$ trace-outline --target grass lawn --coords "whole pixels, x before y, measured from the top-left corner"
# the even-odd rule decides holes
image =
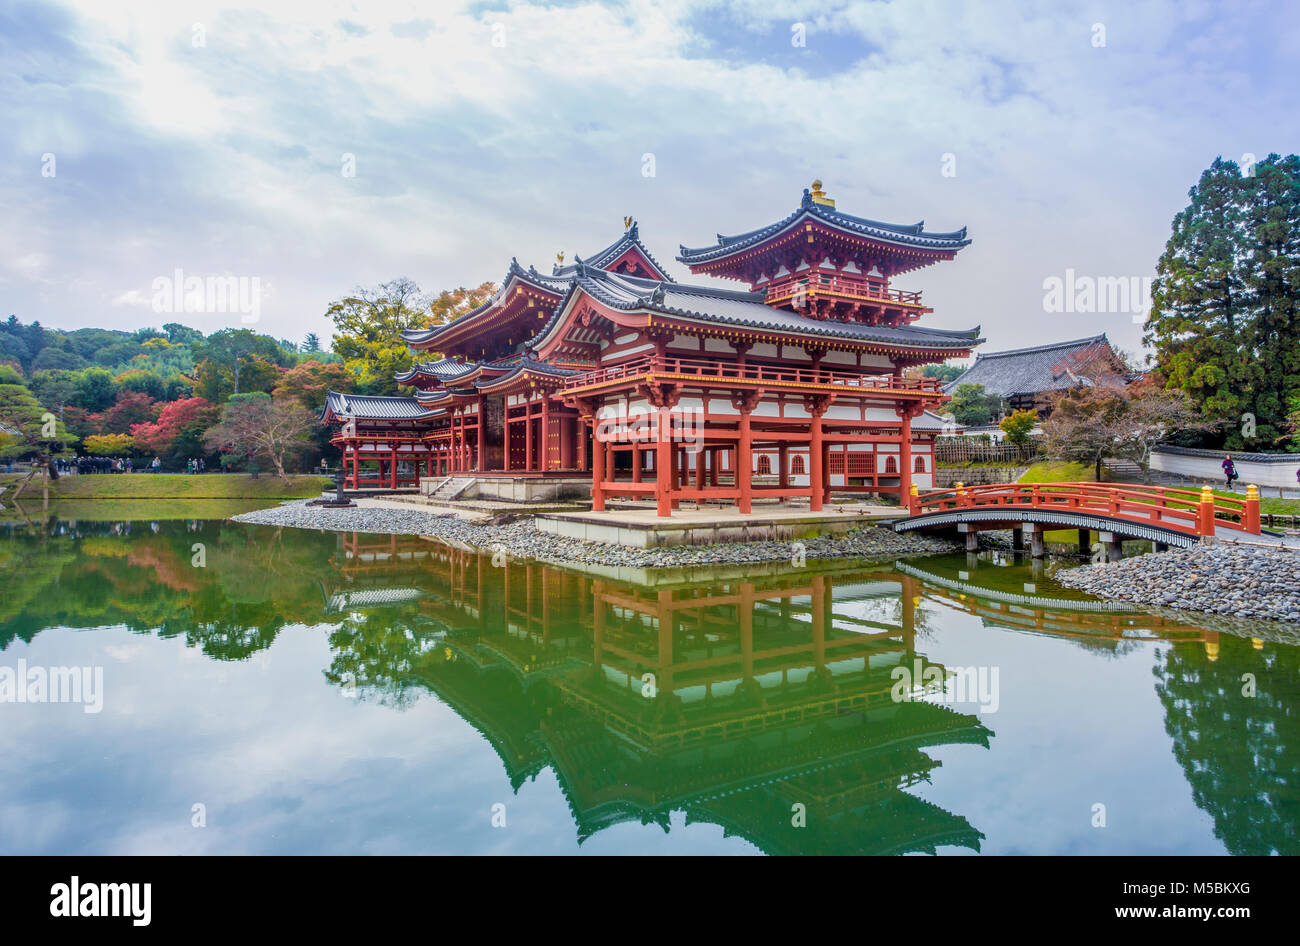
[[[331,481],[316,475],[291,477],[287,487],[277,476],[264,474],[255,479],[245,474],[141,474],[122,474],[67,475],[49,483],[51,500],[158,499],[290,499],[315,497],[331,485]],[[0,474],[0,484],[9,487],[0,496],[0,502],[12,499],[12,492],[21,476],[17,474]],[[40,500],[42,482],[35,477],[26,487],[20,501]]]
[[[1019,481],[1029,483],[1094,482],[1094,467],[1090,464],[1075,462],[1062,463],[1057,461],[1043,461],[1033,465],[1021,476]]]

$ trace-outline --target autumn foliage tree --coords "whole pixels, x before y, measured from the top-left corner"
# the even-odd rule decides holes
[[[297,402],[287,399],[275,399],[263,393],[232,396],[222,408],[221,419],[204,437],[204,443],[210,449],[232,456],[266,460],[271,463],[282,482],[289,483],[286,465],[309,445],[311,428],[315,420],[313,414]]]
[[[219,410],[203,397],[193,397],[169,403],[163,407],[156,422],[132,425],[130,431],[140,452],[165,457],[178,451],[186,457],[201,451],[201,434],[218,420]]]

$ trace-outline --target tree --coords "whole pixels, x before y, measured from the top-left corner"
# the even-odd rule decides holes
[[[305,337],[300,349],[305,353],[312,354],[320,352],[320,342],[317,333],[309,333]]]
[[[203,441],[209,449],[240,457],[268,459],[284,483],[290,483],[284,466],[292,456],[307,447],[314,417],[308,410],[292,400],[277,400],[264,393],[231,396],[223,407],[220,422],[206,433]]]
[[[1053,398],[1053,410],[1043,425],[1048,454],[1061,458],[1093,463],[1096,479],[1100,481],[1103,460],[1109,457],[1131,459],[1141,467],[1144,482],[1149,482],[1151,453],[1155,447],[1180,431],[1212,429],[1217,424],[1197,412],[1190,397],[1181,391],[1166,389],[1164,377],[1150,374],[1131,383],[1104,380],[1091,386],[1077,386]]]
[[[336,326],[331,349],[344,359],[344,364],[358,380],[359,392],[371,394],[396,394],[395,375],[410,368],[414,360],[410,350],[400,335],[403,331],[425,328],[431,318],[425,314],[425,301],[417,284],[407,278],[398,278],[370,290],[358,289],[355,294],[332,303],[325,314]]]
[[[1005,432],[1007,441],[1016,445],[1021,445],[1029,442],[1030,434],[1038,423],[1038,411],[1019,409],[1001,420],[999,426],[1001,430]]]
[[[90,416],[89,421],[96,426],[98,432],[125,434],[132,425],[153,421],[157,416],[160,409],[148,395],[132,391],[121,391],[112,407]]]
[[[930,364],[923,367],[921,377],[936,378],[945,384],[953,381],[966,370],[958,365],[947,365]]]
[[[331,390],[349,394],[355,389],[356,380],[344,365],[337,363],[325,364],[312,360],[303,362],[283,373],[272,392],[273,398],[294,400],[309,410],[318,411],[324,403],[327,392]]]
[[[77,405],[88,411],[95,412],[104,410],[114,403],[117,393],[117,386],[112,374],[108,370],[101,367],[92,367],[80,371],[77,382]]]
[[[1207,419],[1197,412],[1191,398],[1185,392],[1175,389],[1165,389],[1163,379],[1153,376],[1147,376],[1128,386],[1125,392],[1129,403],[1117,431],[1117,456],[1134,460],[1142,470],[1143,482],[1150,482],[1150,462],[1153,449],[1178,432],[1210,430],[1218,426],[1214,419]]]
[[[961,384],[954,391],[948,409],[957,423],[967,426],[983,426],[989,424],[1000,408],[1000,398],[986,394],[982,384]]]
[[[1300,157],[1270,155],[1245,177],[1234,162],[1216,159],[1189,194],[1190,205],[1175,217],[1170,238],[1159,261],[1144,341],[1154,349],[1153,359],[1169,387],[1186,392],[1201,416],[1227,418],[1222,442],[1230,449],[1277,441],[1289,398],[1300,391],[1300,217]]]
[[[1046,453],[1058,459],[1083,462],[1094,465],[1094,479],[1102,480],[1102,467],[1105,457],[1114,456],[1119,437],[1122,416],[1127,408],[1127,400],[1122,384],[1101,384],[1096,386],[1078,385],[1053,395],[1050,413],[1042,425]]]
[[[19,384],[5,383],[0,378],[0,456],[13,457],[34,456],[42,466],[47,465],[51,456],[62,452],[77,439],[70,435],[55,415],[45,409],[25,387]]]
[[[230,394],[240,394],[249,389],[247,374],[256,374],[258,383],[265,384],[275,377],[275,365],[287,363],[286,354],[274,340],[247,329],[222,329],[195,346],[195,356],[201,379],[195,390],[214,402],[223,398],[227,384]]]
[[[179,449],[183,456],[192,456],[199,452],[203,432],[219,420],[219,410],[204,398],[193,397],[165,404],[156,422],[135,424],[129,430],[142,452],[166,456]]]
[[[479,307],[489,301],[496,292],[498,287],[490,281],[472,289],[461,286],[453,290],[443,290],[430,304],[429,326],[446,324]]]
[[[123,434],[102,434],[87,436],[82,443],[87,454],[99,456],[118,456],[129,453],[135,445],[135,441],[133,437]]]

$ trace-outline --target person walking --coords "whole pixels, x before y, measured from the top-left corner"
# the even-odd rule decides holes
[[[160,473],[161,467],[161,462],[159,457],[155,456],[150,465],[152,472],[156,474]]]
[[[1231,491],[1234,480],[1238,477],[1234,462],[1230,454],[1226,454],[1221,466],[1225,475],[1227,489]]]

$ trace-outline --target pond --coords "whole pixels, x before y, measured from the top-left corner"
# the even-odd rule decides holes
[[[1095,854],[1297,853],[1300,651],[1282,635],[1244,636],[1093,600],[1054,583],[1055,562],[1037,566],[997,553],[693,575],[691,583],[635,585],[452,547],[426,538],[281,530],[214,519],[74,520],[58,517],[0,528],[0,854],[264,853]]]

